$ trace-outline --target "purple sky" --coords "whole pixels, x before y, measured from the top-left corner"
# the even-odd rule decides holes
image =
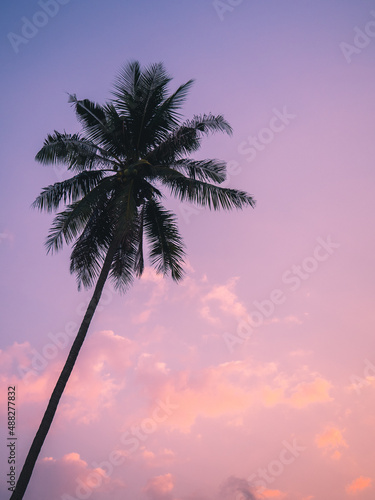
[[[196,158],[219,158],[229,162],[228,186],[246,190],[257,199],[257,207],[240,212],[214,213],[168,199],[167,205],[177,213],[188,252],[187,277],[178,286],[148,270],[126,295],[118,295],[108,286],[40,457],[25,500],[121,500],[134,497],[139,500],[313,500],[374,499],[375,484],[375,415],[374,269],[375,57],[375,3],[369,0],[255,1],[246,0],[134,1],[19,1],[3,3],[1,20],[2,98],[1,197],[0,239],[2,298],[0,361],[1,393],[0,498],[9,499],[5,477],[9,469],[6,442],[7,386],[17,385],[17,471],[20,469],[91,292],[77,292],[75,278],[69,274],[69,248],[54,257],[46,256],[43,244],[53,217],[35,212],[29,207],[42,188],[65,177],[62,169],[38,165],[33,158],[51,131],[80,131],[66,92],[103,103],[109,96],[114,77],[125,62],[136,59],[144,65],[161,60],[174,78],[171,90],[192,77],[196,80],[183,111],[186,118],[198,113],[223,114],[235,130],[232,137],[208,137]]]

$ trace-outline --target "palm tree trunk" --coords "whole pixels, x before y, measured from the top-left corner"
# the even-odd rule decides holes
[[[63,369],[56,384],[38,430],[33,441],[14,490],[10,500],[22,500],[30,479],[41,449],[53,420],[59,402],[72,371],[82,345],[86,336],[91,321],[99,301],[111,267],[112,261],[118,245],[118,240],[114,238],[108,250],[91,300],[89,304],[82,322]]]

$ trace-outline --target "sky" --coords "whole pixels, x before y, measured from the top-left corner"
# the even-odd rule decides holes
[[[78,292],[74,276],[69,275],[69,248],[54,256],[46,255],[44,243],[53,215],[39,213],[29,207],[43,187],[66,178],[64,168],[39,165],[33,160],[48,133],[80,131],[66,93],[103,103],[108,100],[115,77],[126,62],[137,59],[143,65],[162,61],[172,77],[171,91],[191,78],[196,80],[182,111],[186,119],[200,113],[223,114],[235,130],[232,136],[208,136],[195,158],[220,158],[228,163],[227,186],[248,191],[258,200],[255,209],[216,213],[166,198],[166,205],[176,213],[187,251],[186,278],[178,285],[147,267],[142,278],[123,296],[107,286],[40,456],[24,500],[328,500],[373,500],[375,489],[375,286],[374,257],[375,105],[375,2],[368,0],[267,0],[158,0],[121,1],[111,0],[3,0],[0,24],[2,118],[0,203],[1,325],[0,354],[0,498],[9,499],[10,453],[7,422],[8,387],[16,387],[16,474],[21,467],[92,292]]]

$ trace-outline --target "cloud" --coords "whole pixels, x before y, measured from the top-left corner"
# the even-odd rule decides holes
[[[32,366],[32,362],[35,357],[36,352],[31,346],[29,342],[25,342],[21,344],[16,342],[5,350],[0,351],[0,380],[4,386],[7,385],[17,386],[17,405],[24,405],[30,402],[37,402],[44,401],[49,396],[56,378],[56,370],[52,369],[41,373],[36,372]],[[5,397],[5,393],[0,395],[0,401]],[[47,366],[47,361],[44,362]]]
[[[171,370],[154,355],[143,353],[139,358],[136,370],[138,382],[143,385],[142,392],[148,394],[151,405],[157,399],[168,399],[174,404],[178,406],[178,410],[172,414],[168,420],[168,425],[173,429],[178,429],[182,432],[190,432],[191,428],[199,417],[213,419],[227,416],[227,426],[241,427],[245,413],[261,406],[272,407],[283,404],[296,409],[303,409],[310,405],[323,403],[332,400],[328,393],[332,385],[317,373],[308,371],[307,367],[289,374],[280,371],[275,363],[260,363],[250,359],[231,361],[198,370]]]
[[[201,317],[211,324],[216,326],[221,324],[221,322],[219,318],[212,315],[210,307],[207,305],[205,305],[200,308],[200,313]]]
[[[157,309],[169,291],[169,285],[168,281],[162,274],[158,274],[153,267],[145,267],[144,271],[138,283],[138,285],[142,291],[142,304],[146,306],[139,312],[132,314],[131,321],[133,325],[142,325],[149,322],[151,316]],[[145,295],[147,292],[148,298],[145,302]]]
[[[0,350],[0,372],[1,376],[9,376],[13,370],[15,373],[18,366],[29,366],[29,356],[31,349],[30,343],[28,342],[21,343],[14,342],[14,344],[6,348],[6,350]]]
[[[174,485],[172,474],[168,473],[167,474],[156,476],[150,479],[144,488],[144,491],[150,500],[168,500],[172,499],[172,493]]]
[[[126,385],[127,378],[126,373],[133,362],[132,357],[136,347],[132,341],[116,334],[111,331],[94,332],[87,340],[87,343],[80,356],[66,388],[64,402],[61,406],[61,412],[64,417],[70,420],[74,419],[81,423],[88,423],[99,418],[102,409],[113,407],[117,402],[117,395]]]
[[[129,378],[135,379],[141,390],[137,390],[137,405],[133,407],[135,414],[141,415],[149,409],[153,409],[157,400],[168,400],[179,408],[168,419],[165,425],[185,433],[190,431],[198,418],[214,419],[225,417],[229,427],[243,427],[245,413],[261,406],[272,407],[282,404],[298,409],[314,404],[332,400],[329,395],[330,383],[316,373],[310,373],[306,367],[289,374],[281,371],[275,363],[256,362],[251,358],[226,362],[199,369],[171,369],[159,353],[144,352],[138,355],[141,346],[134,341],[118,335],[111,331],[99,331],[88,337],[68,384],[59,408],[61,418],[83,424],[99,421],[104,409],[118,410],[122,407],[119,398],[120,392],[132,390],[128,383]],[[52,360],[43,373],[29,376],[28,384],[19,383],[22,404],[33,402],[44,402],[49,396],[62,365],[62,359]],[[4,377],[9,381],[7,374],[11,369],[14,358],[25,364],[30,361],[30,345],[26,343],[0,353],[0,359],[4,361]],[[26,383],[27,375],[22,379]]]
[[[348,494],[356,494],[356,493],[364,490],[367,488],[371,487],[372,483],[372,479],[368,477],[360,476],[354,480],[348,485],[347,485],[345,489]]]
[[[364,367],[362,375],[364,376],[353,375],[350,377],[351,385],[346,389],[350,392],[354,391],[358,394],[360,394],[361,390],[365,387],[371,386],[375,387],[375,366],[369,359],[365,359]]]
[[[329,392],[332,387],[331,383],[321,377],[317,376],[312,382],[303,382],[297,385],[292,394],[290,398],[291,404],[297,408],[303,408],[311,404],[316,403],[328,402],[334,400],[330,397]]]
[[[132,323],[135,324],[141,324],[146,323],[149,319],[153,311],[153,309],[149,308],[150,309],[146,309],[140,313],[132,317]]]
[[[147,393],[151,395],[157,393],[163,385],[167,383],[170,370],[164,361],[159,360],[157,354],[143,353],[138,358],[136,366],[134,367],[136,380],[142,385]]]
[[[333,452],[331,456],[332,460],[340,460],[342,456],[342,453],[339,451],[337,450]]]
[[[270,382],[263,383],[262,390],[262,400],[265,406],[273,407],[279,404],[284,404],[297,409],[303,409],[310,405],[332,401],[329,392],[332,386],[330,382],[326,380],[318,374],[308,372],[305,366],[302,371],[297,372],[291,376],[285,373],[280,373]],[[297,381],[304,378],[308,380]]]
[[[233,317],[238,320],[244,319],[249,321],[249,316],[246,308],[233,291],[238,280],[238,278],[232,278],[226,285],[216,285],[212,287],[210,291],[201,298],[203,305],[201,309],[201,315],[210,322],[218,321],[220,319],[212,314],[210,304],[213,303],[217,303],[220,309],[228,315]]]
[[[219,498],[222,500],[257,500],[251,487],[247,480],[233,476],[229,476],[223,483],[220,487],[219,492]]]
[[[149,299],[146,303],[147,308],[152,308],[160,303],[162,299],[168,291],[168,280],[165,279],[162,274],[157,273],[154,268],[150,267],[145,267],[144,271],[140,279],[140,285],[147,285],[148,290],[151,283],[153,286],[151,289],[151,295]]]
[[[200,309],[201,316],[210,323],[214,325],[220,324],[219,316],[213,314],[212,310],[215,305],[228,316],[234,318],[239,322],[244,321],[250,324],[254,323],[251,316],[243,302],[239,300],[238,296],[235,292],[235,288],[239,278],[237,277],[233,277],[225,285],[215,285],[205,294],[201,298],[202,307]],[[274,317],[264,321],[265,325],[274,323],[287,324],[300,324],[304,323],[295,315],[289,315],[282,318]]]
[[[135,368],[139,375],[148,375],[153,376],[159,374],[167,375],[170,370],[167,368],[165,363],[157,360],[157,358],[155,354],[146,353],[142,353],[138,359],[137,367]]]
[[[196,372],[186,371],[174,372],[166,379],[164,384],[159,386],[159,393],[154,395],[154,399],[158,397],[163,398],[169,397],[171,401],[178,406],[178,410],[170,416],[167,424],[184,432],[188,432],[198,417],[215,418],[225,415],[232,418],[242,413],[259,401],[259,379],[263,376],[275,372],[276,366],[272,363],[257,365],[244,361],[232,361],[209,367]]]
[[[70,421],[74,419],[82,423],[87,423],[98,418],[103,408],[112,407],[116,402],[116,395],[126,384],[126,372],[133,362],[132,358],[137,345],[132,341],[109,331],[93,332],[87,339],[64,392],[64,397],[59,406],[59,414]],[[34,403],[45,403],[49,398],[64,364],[68,351],[68,347],[59,348],[49,339],[48,343],[37,350],[27,342],[21,344],[15,343],[6,349],[0,352],[0,379],[4,384],[17,386],[17,404],[19,408]],[[35,425],[33,418],[36,413],[32,412],[29,423],[31,427]],[[44,354],[48,352],[55,355],[47,359]],[[50,346],[49,351],[44,348]]]
[[[286,493],[283,492],[279,490],[264,489],[260,492],[262,493],[257,493],[257,500],[269,500],[267,499],[281,500],[286,498]]]
[[[274,490],[263,488],[255,492],[247,480],[233,476],[230,476],[224,481],[219,490],[219,496],[220,500],[269,500],[267,499],[281,500],[285,498],[287,495],[279,490]]]
[[[60,459],[55,459],[52,457],[45,457],[39,462],[35,472],[35,479],[31,483],[31,487],[28,493],[31,500],[38,500],[45,497],[45,492],[48,491],[50,498],[69,498],[73,497],[82,498],[88,498],[94,492],[108,495],[118,488],[125,487],[121,481],[111,478],[108,470],[105,470],[96,464],[89,465],[76,451],[65,455]]]
[[[165,467],[169,465],[174,462],[175,458],[175,453],[171,449],[165,448],[158,451],[154,452],[143,447],[141,449],[141,454],[142,458],[147,466],[152,467],[161,467],[161,466]]]
[[[328,427],[322,434],[318,434],[315,438],[315,442],[318,448],[322,448],[325,453],[331,452],[331,458],[334,460],[339,460],[341,457],[341,453],[337,448],[345,447],[347,448],[348,446],[344,438],[340,429],[333,427]]]

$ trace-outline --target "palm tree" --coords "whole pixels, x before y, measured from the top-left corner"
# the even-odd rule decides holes
[[[95,286],[93,295],[30,449],[11,499],[19,500],[23,497],[39,454],[55,414],[58,404],[73,368],[99,301],[105,282],[109,278],[117,289],[123,291],[144,271],[144,250],[147,250],[149,261],[158,273],[169,274],[177,282],[183,277],[184,247],[176,222],[176,216],[162,205],[162,188],[178,198],[214,209],[240,209],[248,205],[254,206],[254,199],[245,192],[218,186],[225,180],[226,163],[216,160],[196,160],[186,157],[200,148],[202,137],[212,132],[232,133],[231,127],[222,116],[203,115],[181,122],[180,109],[193,82],[190,80],[168,96],[169,77],[162,64],[154,64],[142,69],[138,62],[131,62],[124,67],[115,81],[112,100],[102,106],[87,99],[79,101],[74,94],[69,99],[83,128],[81,135],[55,132],[47,136],[43,146],[36,156],[36,160],[44,164],[64,163],[72,173],[72,177],[44,188],[33,204],[36,208],[50,212],[58,210],[61,204],[66,205],[64,210],[57,213],[46,241],[47,252],[59,251],[63,245],[73,243],[69,270],[77,276],[78,288]]]

